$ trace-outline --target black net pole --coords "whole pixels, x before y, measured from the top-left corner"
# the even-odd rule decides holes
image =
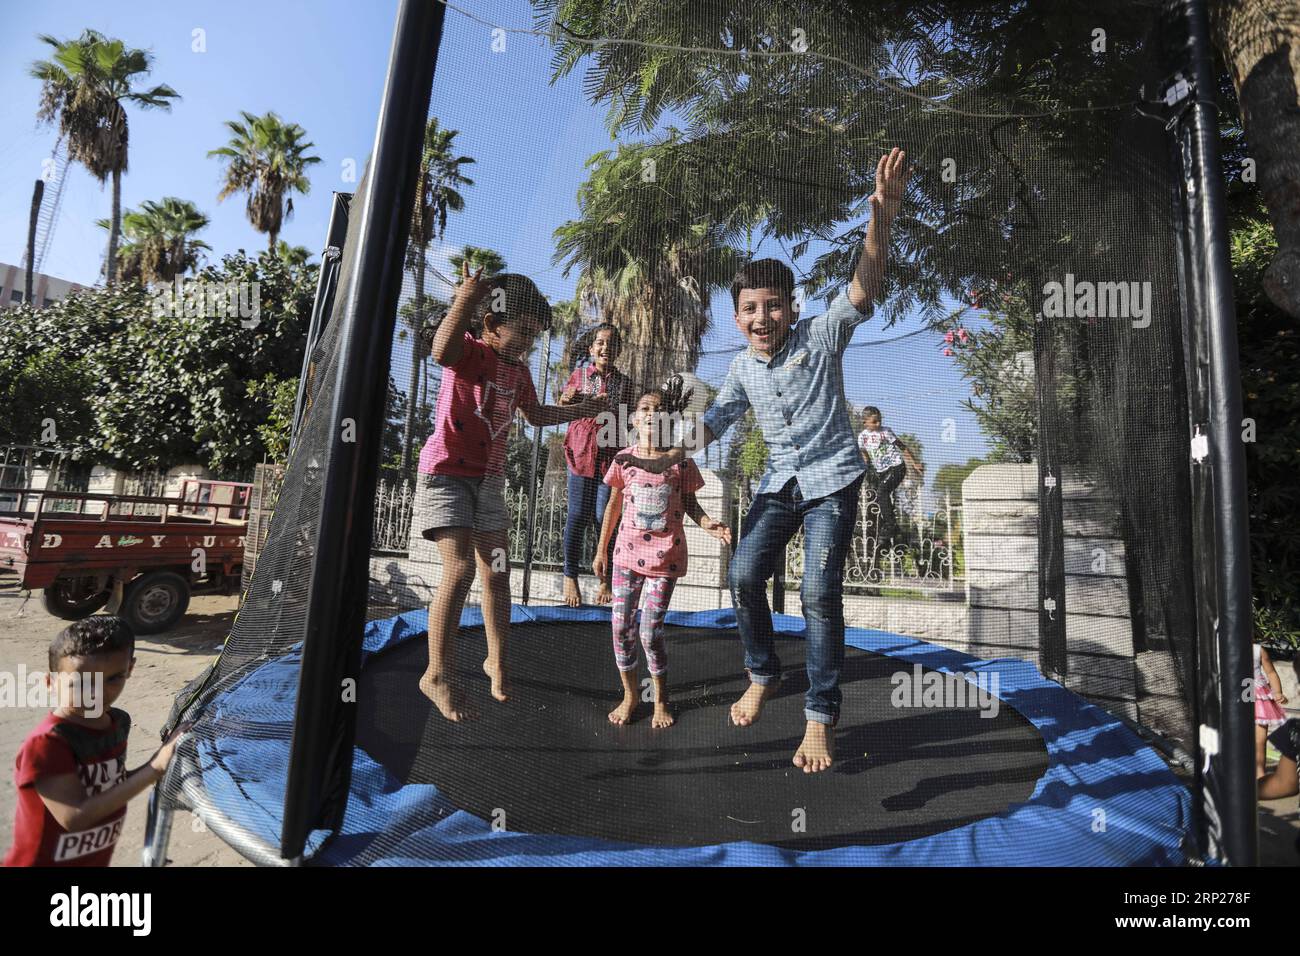
[[[542,427],[534,425],[528,484],[524,546],[525,550],[521,595],[521,603],[527,605],[530,599],[531,575],[535,552],[534,542],[537,499],[540,492],[537,474],[542,444]],[[541,348],[539,376],[541,381],[539,403],[544,406],[547,401],[547,387],[549,374],[551,333],[549,329],[543,333]]]
[[[321,504],[307,599],[305,636],[289,764],[281,842],[281,856],[294,861],[301,856],[308,834],[317,827],[337,828],[346,809],[356,717],[356,701],[342,692],[346,680],[357,679],[367,604],[373,509],[393,337],[418,169],[445,6],[430,0],[400,0],[372,157],[364,188],[355,199],[349,216],[360,221],[358,240],[346,253],[353,278],[346,300],[339,305],[338,371],[329,416],[331,446],[321,473]]]
[[[351,193],[334,192],[325,246],[321,254],[321,262],[304,353],[303,363],[297,390],[289,447],[291,451],[297,439],[303,414],[310,403],[309,391],[312,387],[314,374],[315,350],[331,313],[341,265],[342,255],[348,223],[348,211],[352,197]]]
[[[1033,339],[1037,416],[1037,496],[1038,510],[1037,533],[1037,574],[1039,665],[1043,674],[1062,682],[1068,673],[1065,617],[1066,609],[1063,516],[1063,482],[1061,456],[1061,422],[1058,385],[1058,341],[1052,318],[1037,310]],[[1042,278],[1035,269],[1032,280],[1034,290],[1043,289]]]
[[[1244,453],[1240,439],[1242,414],[1235,311],[1218,137],[1219,131],[1206,0],[1175,0],[1171,14],[1184,21],[1188,89],[1174,108],[1185,110],[1178,126],[1183,155],[1186,219],[1195,272],[1190,280],[1201,287],[1190,299],[1201,308],[1192,314],[1192,355],[1205,361],[1194,373],[1192,417],[1196,513],[1204,518],[1196,530],[1201,544],[1198,560],[1213,559],[1212,565],[1198,573],[1198,610],[1209,641],[1202,644],[1200,688],[1202,699],[1201,745],[1209,762],[1204,777],[1211,830],[1209,853],[1232,865],[1255,865],[1258,860],[1257,799],[1254,769],[1254,705],[1240,691],[1253,674],[1248,524]]]

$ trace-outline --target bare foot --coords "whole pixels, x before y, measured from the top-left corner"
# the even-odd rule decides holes
[[[602,582],[599,587],[595,597],[595,603],[598,605],[608,605],[612,603],[613,595],[608,585]]]
[[[563,586],[563,601],[567,606],[576,607],[582,603],[582,598],[578,583],[575,579],[565,576]]]
[[[610,722],[616,725],[625,725],[629,723],[638,701],[635,694],[625,694],[623,700],[616,708],[609,713],[608,718]]]
[[[730,714],[733,724],[741,727],[750,725],[758,719],[763,705],[766,700],[775,690],[776,684],[761,685],[751,682],[749,687],[741,698],[730,707]]]
[[[793,759],[794,765],[803,769],[805,773],[816,773],[829,769],[833,761],[833,735],[831,725],[809,720],[806,726],[805,736]]]
[[[472,718],[474,715],[463,707],[447,681],[424,672],[419,681],[419,689],[448,721],[457,722]]]
[[[489,678],[491,685],[491,694],[494,699],[500,702],[509,701],[509,696],[506,681],[505,669],[499,664],[493,664],[486,659],[482,668]]]
[[[666,728],[672,726],[675,720],[667,701],[656,701],[652,721],[652,728]]]

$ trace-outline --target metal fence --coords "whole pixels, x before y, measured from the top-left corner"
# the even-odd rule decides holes
[[[884,588],[923,592],[964,592],[964,562],[961,550],[961,505],[952,502],[947,493],[933,510],[922,509],[920,484],[907,482],[895,492],[896,533],[888,540],[882,540],[878,532],[881,510],[876,488],[864,484],[844,572],[844,587],[848,592],[869,593]],[[787,588],[796,589],[802,582],[804,555],[804,535],[801,529],[787,543],[783,574]],[[737,521],[734,527],[740,527],[753,498],[742,493],[736,503]]]
[[[964,557],[962,549],[962,507],[945,494],[928,509],[921,505],[922,491],[917,483],[907,482],[894,493],[898,532],[892,540],[884,543],[878,536],[880,509],[876,488],[864,485],[843,582],[849,592],[870,593],[881,588],[931,593],[964,591]],[[414,491],[409,482],[379,482],[374,505],[374,551],[399,554],[407,552]],[[549,482],[536,497],[532,554],[533,568],[554,571],[562,568],[564,527],[567,517],[566,489]],[[511,519],[509,530],[510,562],[522,565],[527,557],[526,521],[529,496],[525,488],[507,488],[506,497]],[[798,588],[803,576],[803,534],[800,530],[787,545],[784,572],[787,587]],[[733,527],[739,529],[750,503],[750,497],[740,492],[733,506]],[[582,567],[590,567],[596,535],[590,530],[583,536]]]
[[[377,485],[374,506],[374,518],[372,538],[373,551],[399,554],[407,552],[414,499],[414,489],[409,481],[403,480],[400,484],[380,479]]]

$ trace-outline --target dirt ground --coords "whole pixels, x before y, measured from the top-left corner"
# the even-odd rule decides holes
[[[139,766],[157,745],[160,728],[170,711],[176,693],[215,657],[234,617],[238,600],[233,597],[205,596],[194,598],[180,626],[169,633],[138,641],[136,669],[117,705],[131,714],[133,722],[128,766]],[[64,623],[46,613],[37,594],[26,600],[20,592],[0,589],[0,671],[14,673],[21,665],[30,670],[45,670],[47,645]],[[13,759],[23,740],[43,714],[23,707],[0,707],[0,848],[7,848],[11,838],[15,796],[12,784]],[[179,811],[175,817],[168,855],[173,866],[246,866],[251,865],[204,828],[199,819]],[[1300,834],[1296,797],[1264,804],[1260,813],[1261,860],[1267,865],[1300,866],[1294,842]],[[139,866],[144,833],[147,801],[142,795],[130,805],[125,829],[114,857],[114,866]]]

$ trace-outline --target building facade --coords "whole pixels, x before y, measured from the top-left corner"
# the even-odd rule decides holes
[[[38,272],[33,274],[33,305],[38,308],[45,308],[77,291],[88,288],[83,285]],[[25,267],[0,262],[0,307],[8,308],[23,304],[25,292]]]

